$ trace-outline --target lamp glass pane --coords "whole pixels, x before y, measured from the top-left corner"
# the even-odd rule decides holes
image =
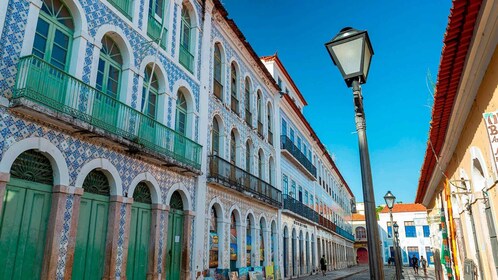
[[[372,55],[367,43],[365,41],[364,47],[365,51],[364,52],[364,66],[362,70],[364,76],[366,80],[367,76],[369,69],[369,65],[371,61],[371,57]]]
[[[361,62],[362,42],[364,38],[360,37],[351,41],[333,46],[331,48],[336,57],[337,57],[339,66],[343,69],[345,75],[348,75],[354,73],[360,72]]]

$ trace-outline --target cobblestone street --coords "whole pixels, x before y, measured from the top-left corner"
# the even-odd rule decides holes
[[[335,280],[345,279],[353,280],[370,280],[369,270],[367,265],[363,265],[359,266],[355,266],[350,268],[328,272],[325,277],[320,274],[304,277],[297,278],[299,279],[314,280],[320,279]],[[419,270],[419,274],[415,276],[413,269],[410,267],[403,267],[403,276],[405,280],[424,279],[435,279],[434,270],[433,268],[429,268],[427,272],[427,276],[424,276],[422,270]],[[384,274],[386,280],[395,280],[395,270],[394,266],[384,266]]]

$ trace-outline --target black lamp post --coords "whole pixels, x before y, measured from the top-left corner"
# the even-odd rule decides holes
[[[370,279],[383,280],[384,276],[382,257],[380,250],[380,240],[377,228],[377,221],[375,209],[375,202],[367,140],[366,131],[366,124],[360,85],[366,82],[373,51],[367,32],[354,29],[350,27],[345,27],[332,40],[325,45],[334,63],[339,69],[348,87],[352,87],[354,100],[355,112],[355,119],[358,137],[360,156],[362,180],[368,243],[368,247],[370,274]]]
[[[399,280],[401,276],[401,271],[399,262],[398,258],[397,237],[397,233],[398,227],[397,223],[395,224],[394,225],[392,210],[394,206],[396,198],[389,190],[384,197],[386,204],[389,209],[390,215],[390,222],[392,230],[391,235],[395,235],[390,237],[393,238],[393,243],[395,262],[396,275],[396,279]]]
[[[393,226],[395,239],[393,243],[394,243],[395,251],[395,262],[398,263],[399,263],[399,267],[396,268],[396,278],[399,279],[404,279],[402,272],[403,272],[402,267],[401,250],[399,244],[399,226],[395,221]]]

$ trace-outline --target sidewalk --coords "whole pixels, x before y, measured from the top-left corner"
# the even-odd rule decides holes
[[[297,278],[298,279],[313,280],[317,279],[324,280],[322,279],[331,280],[338,280],[357,274],[367,271],[369,269],[368,265],[360,265],[358,266],[354,266],[349,268],[341,269],[342,270],[329,271],[326,273],[326,277],[322,276],[321,272],[318,274],[311,276],[305,276]]]
[[[432,267],[428,268],[427,271],[427,276],[424,276],[424,274],[423,269],[419,269],[418,274],[418,275],[415,274],[413,268],[411,267],[403,267],[403,275],[405,280],[424,279],[436,279],[435,277],[434,268]]]

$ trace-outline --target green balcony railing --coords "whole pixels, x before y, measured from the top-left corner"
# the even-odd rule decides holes
[[[133,1],[131,0],[109,0],[109,2],[121,12],[129,19],[133,18],[132,17],[132,7]]]
[[[179,62],[189,71],[193,74],[194,57],[186,47],[181,44],[180,45]]]
[[[160,22],[153,17],[153,16],[149,15],[148,19],[147,32],[148,36],[155,42],[160,44],[161,48],[166,49],[167,43],[167,30],[165,26],[163,33],[161,38],[161,30],[162,26]]]
[[[84,121],[113,134],[117,135],[141,145],[146,148],[173,158],[200,170],[202,146],[135,109],[105,94],[38,58],[32,55],[19,59],[16,89],[12,99],[24,98],[49,108],[58,112],[67,114],[77,119]]]

